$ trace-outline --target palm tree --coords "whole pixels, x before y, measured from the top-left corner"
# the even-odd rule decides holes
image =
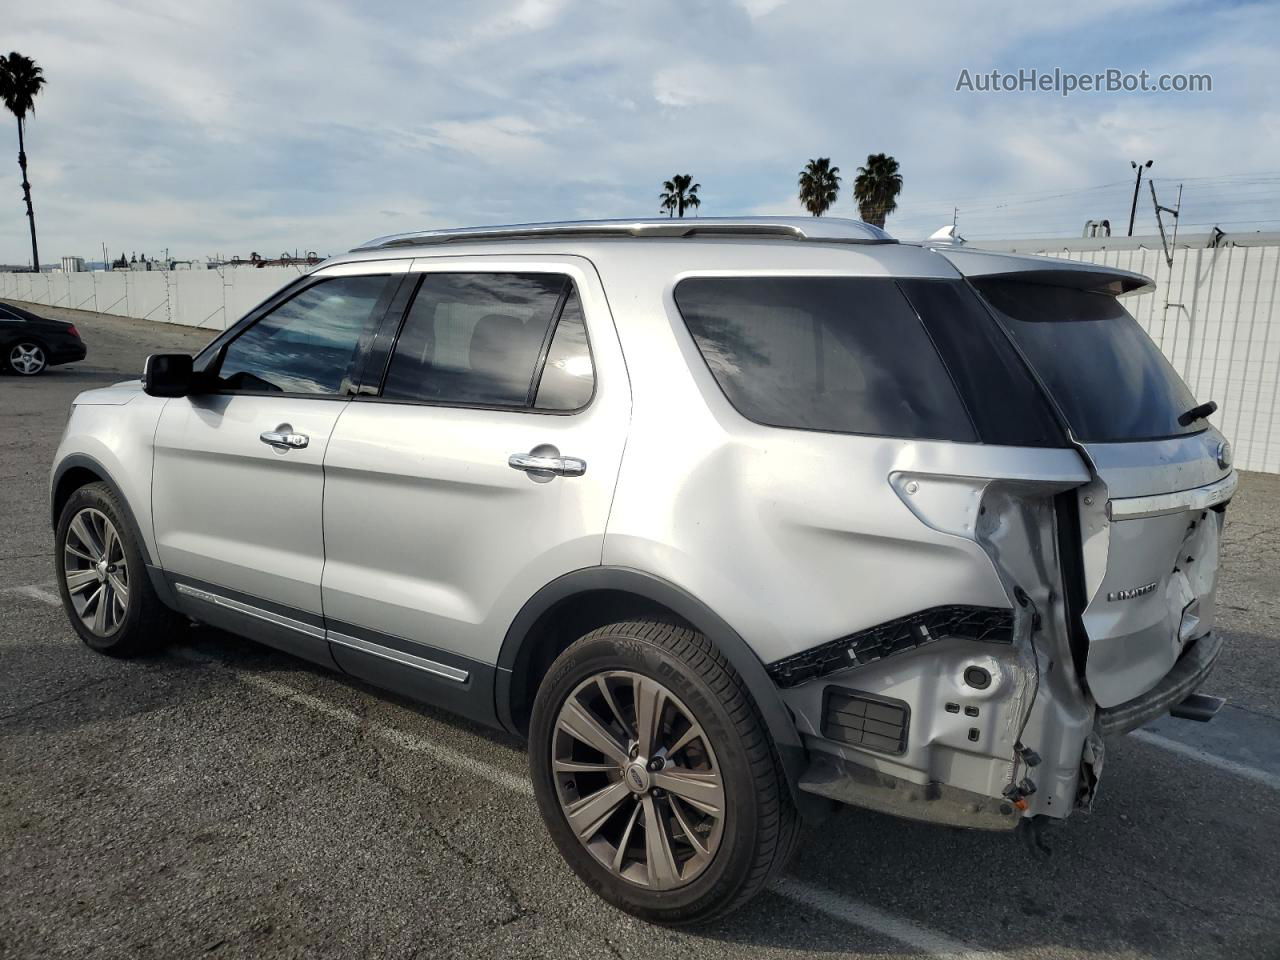
[[[859,208],[861,219],[883,229],[886,216],[897,209],[896,199],[904,186],[898,163],[893,157],[881,153],[868,156],[865,166],[859,167],[854,188],[854,196]]]
[[[670,217],[678,216],[683,218],[686,208],[698,209],[701,202],[697,194],[701,185],[692,182],[692,175],[675,175],[672,179],[664,182],[663,187],[664,192],[660,196],[660,211],[666,211]]]
[[[0,96],[5,106],[17,119],[19,139],[19,152],[18,159],[22,176],[22,184],[29,222],[32,247],[32,262],[34,272],[39,272],[40,267],[30,186],[27,175],[27,160],[25,152],[24,137],[25,120],[28,113],[34,113],[34,100],[45,84],[42,70],[32,59],[12,51],[8,56],[0,56]]]
[[[803,206],[815,217],[820,216],[836,202],[840,186],[839,167],[831,166],[829,158],[810,159],[798,178],[799,198]]]

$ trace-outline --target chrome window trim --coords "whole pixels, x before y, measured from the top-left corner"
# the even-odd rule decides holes
[[[325,632],[322,628],[205,590],[193,587],[185,583],[177,582],[174,586],[178,593],[276,625],[302,633],[317,639],[325,640]]]
[[[421,670],[458,683],[466,683],[469,678],[469,672],[418,656],[390,648],[331,630],[326,632],[329,642]]]
[[[1109,500],[1107,504],[1108,519],[1114,521],[1152,517],[1187,511],[1205,510],[1230,501],[1238,486],[1238,475],[1235,470],[1222,479],[1204,486],[1171,493]]]

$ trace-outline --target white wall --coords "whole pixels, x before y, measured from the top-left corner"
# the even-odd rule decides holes
[[[1037,240],[981,243],[982,248],[1012,250],[1088,261],[1142,273],[1156,280],[1156,292],[1125,300],[1126,304],[1185,379],[1198,400],[1217,400],[1219,411],[1212,419],[1233,442],[1237,467],[1280,474],[1280,308],[1276,307],[1280,281],[1280,235],[1242,240],[1231,238],[1215,247],[1207,247],[1208,237],[1182,238],[1170,269],[1157,238],[1112,238],[1096,240]],[[94,273],[0,274],[0,297],[222,330],[301,272],[291,267],[241,268],[199,271]]]
[[[303,271],[301,267],[229,267],[218,270],[134,271],[78,273],[0,273],[0,298],[160,321],[217,330],[224,329]]]

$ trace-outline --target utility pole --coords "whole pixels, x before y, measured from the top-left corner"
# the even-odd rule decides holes
[[[1144,165],[1140,165],[1136,162],[1131,161],[1131,167],[1137,171],[1132,203],[1131,208],[1131,213],[1127,235],[1132,237],[1136,213],[1136,208],[1143,169],[1152,167],[1153,160],[1148,160]]]
[[[1151,195],[1166,261],[1169,267],[1172,268],[1174,259],[1183,185],[1179,184],[1175,208],[1165,207],[1158,201],[1153,181],[1147,180]],[[1166,236],[1161,213],[1169,213],[1173,218],[1173,236],[1171,241]]]

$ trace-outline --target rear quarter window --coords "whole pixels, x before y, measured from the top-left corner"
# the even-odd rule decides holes
[[[953,383],[918,317],[892,278],[804,277],[724,277],[683,279],[674,290],[677,306],[701,354],[728,400],[744,417],[764,425],[841,433],[976,442],[976,432]]]

